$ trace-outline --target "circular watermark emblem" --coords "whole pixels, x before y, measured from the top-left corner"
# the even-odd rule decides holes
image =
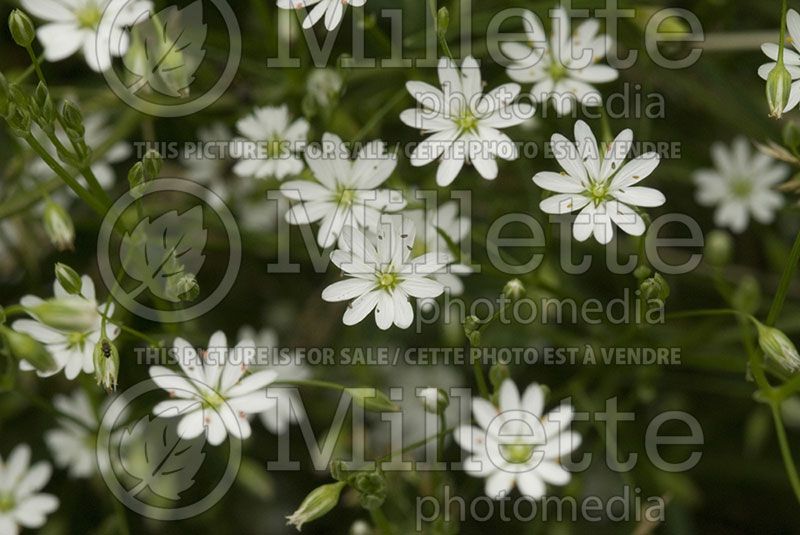
[[[163,394],[164,390],[152,380],[140,382],[114,399],[103,414],[98,433],[96,453],[99,470],[105,483],[114,496],[128,508],[141,516],[161,521],[176,521],[195,517],[210,509],[222,499],[236,480],[242,457],[242,442],[230,435],[223,445],[212,447],[208,444],[205,433],[190,432],[194,426],[183,423],[187,419],[203,422],[214,416],[229,422],[237,422],[236,414],[227,403],[205,404],[198,398],[198,392],[187,381],[179,382],[176,377],[171,393],[175,399],[155,405],[154,411],[138,418],[129,419],[139,405],[149,407],[153,404],[142,399],[157,391]],[[227,456],[226,462],[221,464],[216,461],[217,454]],[[213,453],[215,463],[209,460]]]
[[[163,117],[182,117],[199,111],[213,104],[224,94],[236,75],[241,58],[242,42],[238,21],[230,5],[224,0],[196,0],[185,6],[170,5],[157,12],[149,3],[138,0],[112,0],[103,12],[96,35],[96,52],[99,64],[110,63],[110,57],[122,57],[121,65],[113,65],[103,70],[105,80],[113,92],[131,107],[149,115]],[[206,46],[209,27],[226,27],[228,38],[227,55],[211,58]],[[209,72],[217,79],[212,83],[207,82]],[[205,63],[213,66],[207,69],[200,71]],[[220,71],[220,64],[224,60],[224,67]]]
[[[148,320],[169,323],[189,321],[204,314],[221,302],[234,284],[241,262],[241,236],[233,215],[223,200],[212,191],[193,181],[179,178],[159,178],[131,189],[116,200],[103,219],[98,237],[97,258],[102,279],[116,301],[129,311]],[[224,271],[219,265],[203,270],[207,259],[205,252],[211,235],[215,240],[215,250],[227,248]],[[197,278],[202,274],[209,274],[201,286]]]

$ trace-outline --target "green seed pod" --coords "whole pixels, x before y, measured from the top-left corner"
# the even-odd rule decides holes
[[[103,337],[96,345],[93,354],[96,382],[108,391],[112,391],[116,389],[117,385],[119,366],[119,356],[117,348],[107,338]]]
[[[783,63],[779,62],[770,72],[767,79],[766,88],[766,93],[770,117],[777,119],[781,118],[788,103],[792,80],[789,72]]]
[[[756,321],[755,323],[758,331],[758,342],[760,347],[767,357],[772,359],[789,372],[794,372],[800,369],[800,356],[794,343],[781,331],[774,327],[770,327]]]
[[[286,517],[288,521],[286,525],[291,525],[300,530],[304,524],[322,517],[332,510],[338,503],[342,489],[347,485],[343,482],[337,482],[324,485],[318,487],[308,494],[295,512],[291,515]]]

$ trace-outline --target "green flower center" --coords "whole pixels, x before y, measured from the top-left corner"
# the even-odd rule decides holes
[[[475,130],[478,124],[478,120],[469,109],[466,109],[460,118],[456,120],[456,124],[462,132],[471,132]]]
[[[557,81],[563,78],[566,74],[567,70],[565,66],[561,62],[554,58],[553,58],[550,65],[548,69],[549,74],[553,81]]]
[[[203,400],[203,406],[206,408],[217,409],[225,403],[225,399],[219,394],[215,391],[207,391],[202,394]]]
[[[81,347],[85,342],[87,337],[87,333],[77,332],[73,332],[68,334],[67,338],[69,346],[74,348],[75,347]]]
[[[281,137],[276,136],[264,142],[264,146],[268,157],[271,158],[277,158],[283,155],[283,149],[284,141]]]
[[[377,280],[378,284],[381,289],[389,290],[393,290],[397,285],[400,281],[399,277],[394,273],[381,273],[377,275]]]
[[[502,446],[502,450],[504,458],[511,463],[516,464],[521,464],[527,462],[531,457],[534,451],[534,445],[530,444],[518,443],[516,444],[507,444]]]
[[[593,182],[591,183],[587,191],[587,193],[593,203],[597,206],[607,199],[609,191],[609,187],[610,181],[606,180],[607,181]]]
[[[351,205],[354,201],[357,193],[353,190],[348,189],[340,185],[337,189],[336,198],[337,202],[342,205],[347,206]]]
[[[731,185],[731,191],[734,196],[741,199],[745,199],[749,197],[753,189],[752,183],[749,179],[740,178],[733,181]]]
[[[0,493],[0,512],[7,512],[13,509],[15,505],[15,501],[13,495],[9,493]]]
[[[102,12],[95,4],[91,4],[76,12],[76,16],[79,27],[90,29],[95,29],[99,24],[102,17]]]

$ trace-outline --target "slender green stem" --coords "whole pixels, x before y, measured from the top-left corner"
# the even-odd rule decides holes
[[[90,189],[95,196],[108,202],[107,195],[100,185],[99,182],[88,163],[80,167],[80,170],[86,179]],[[46,86],[48,85],[43,72],[31,45],[27,45],[26,49],[29,55],[38,78],[40,82]],[[55,134],[50,133],[48,136],[55,146],[59,148],[66,153],[67,151]],[[66,132],[64,121],[60,114],[56,114],[56,119],[61,127]],[[76,157],[78,156],[78,151],[76,142],[70,138]]]
[[[788,290],[800,260],[800,232],[798,232],[783,271],[776,294],[770,307],[766,321],[766,325],[771,326],[775,324],[782,310]]]
[[[380,508],[370,509],[370,514],[372,519],[378,530],[381,535],[392,535],[392,529],[391,524],[383,512]]]
[[[34,68],[39,80],[46,84],[43,72],[42,72],[39,61],[35,54],[31,45],[30,44],[25,47],[31,60],[33,68]]]
[[[445,441],[446,434],[440,433],[438,438],[437,449],[437,458],[439,462],[443,462],[444,459]],[[444,430],[447,429],[447,422],[446,418],[445,411],[440,411],[439,418],[440,430]]]
[[[271,384],[276,385],[285,385],[306,386],[324,388],[340,391],[345,391],[347,387],[339,384],[326,381],[309,379],[307,380],[280,380]]]
[[[782,0],[781,17],[781,21],[779,37],[779,42],[777,63],[782,66],[783,64],[785,41],[786,25],[787,10],[788,4],[787,0]]]
[[[479,358],[473,358],[471,349],[471,345],[468,341],[467,345],[472,363],[475,380],[481,397],[488,399],[491,397],[483,371],[481,363]]]
[[[91,193],[80,185],[44,148],[35,138],[32,134],[28,134],[25,139],[30,146],[65,183],[85,202],[97,213],[102,217],[106,215],[106,206]]]
[[[428,5],[432,18],[435,32],[438,38],[442,50],[448,58],[453,59],[453,55],[446,40],[445,32],[440,30],[438,23],[437,0],[429,0]]]
[[[354,135],[353,143],[356,143],[362,140],[378,123],[387,113],[391,112],[395,105],[403,99],[407,93],[404,87],[403,89],[397,91],[388,102],[381,107],[375,114],[373,114],[360,130]]]
[[[774,424],[785,469],[795,495],[799,503],[800,501],[800,479],[793,459],[780,412],[780,402],[773,399],[770,403]]]
[[[391,451],[375,461],[381,463],[389,460],[396,455],[405,453],[416,449],[426,444],[430,441],[451,433],[457,428],[455,426],[441,430],[439,433],[424,438],[404,447],[399,452]]]
[[[44,61],[44,55],[32,58],[32,64],[23,71],[18,76],[14,81],[14,83],[18,84],[23,82],[32,74],[38,69],[40,64]]]

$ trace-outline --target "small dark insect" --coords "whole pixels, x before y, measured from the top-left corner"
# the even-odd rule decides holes
[[[111,356],[111,347],[108,341],[109,340],[103,340],[101,344],[101,347],[103,354],[106,358],[110,358]]]

